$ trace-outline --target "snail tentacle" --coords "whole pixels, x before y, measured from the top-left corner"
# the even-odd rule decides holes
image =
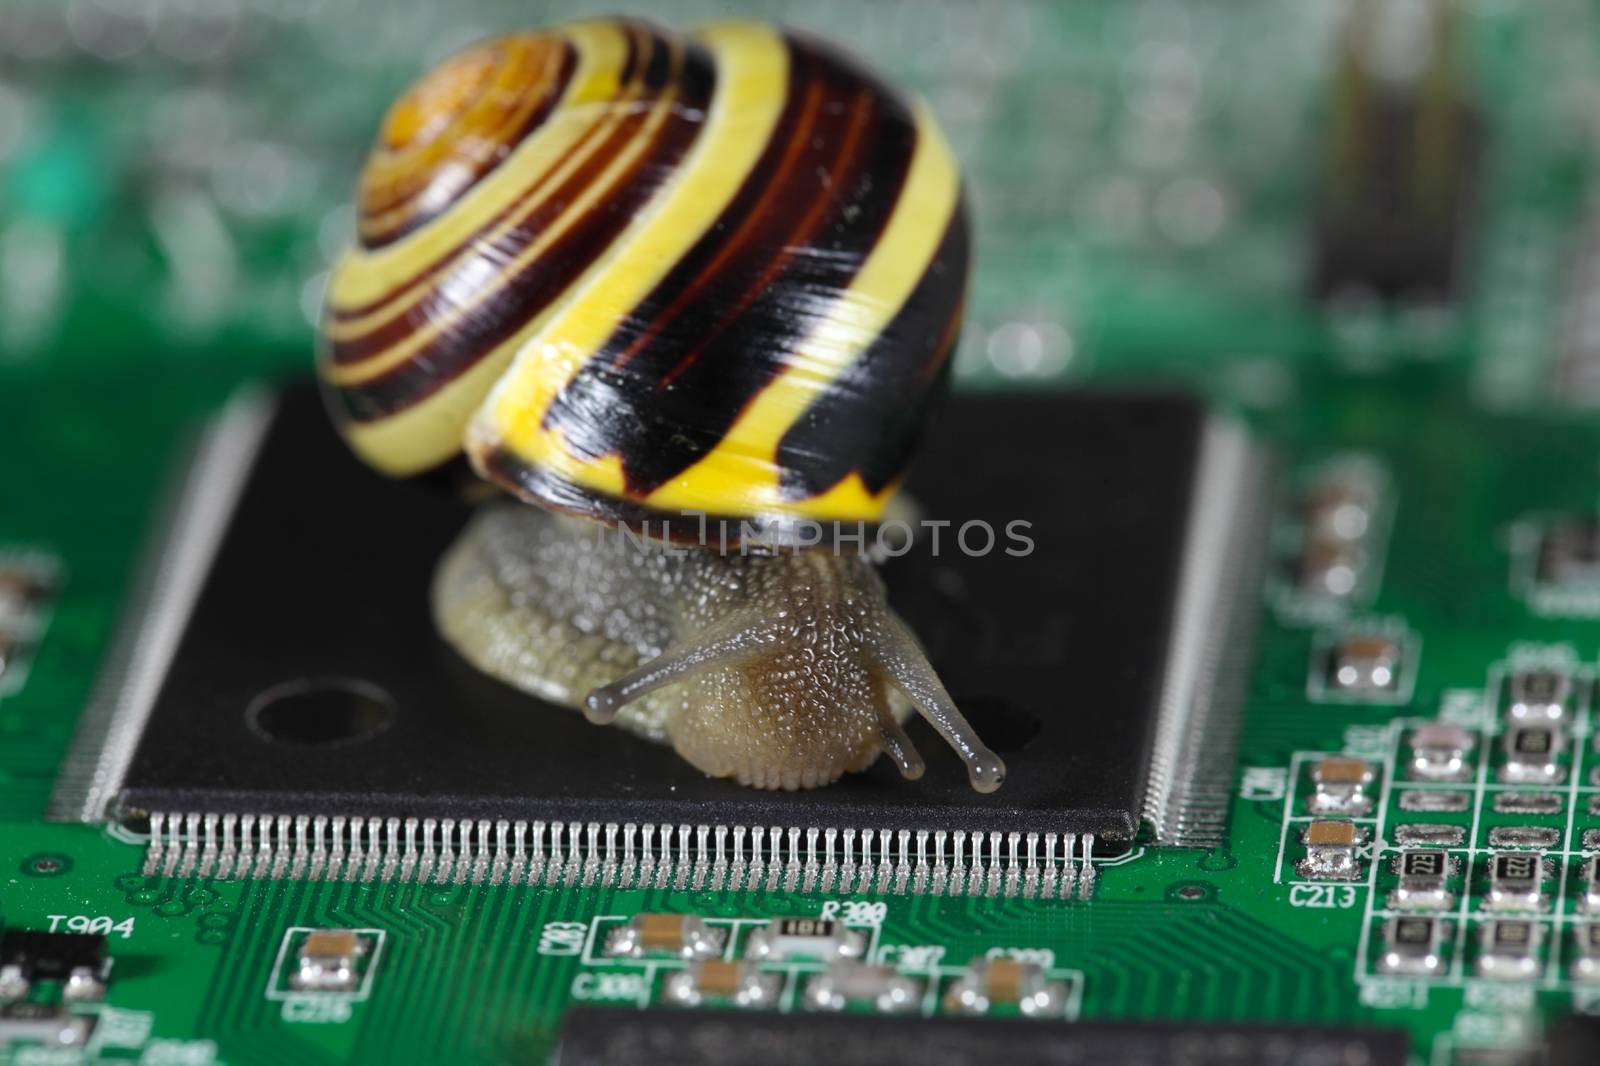
[[[935,729],[966,765],[971,786],[980,793],[993,793],[1004,782],[1005,768],[1003,760],[984,744],[959,710],[911,632],[893,614],[886,614],[880,621],[879,635],[873,652],[876,663],[911,701],[923,718]]]
[[[910,738],[892,714],[880,714],[881,736],[880,744],[882,751],[894,761],[903,777],[908,780],[919,780],[927,769],[924,761]]]
[[[671,683],[716,669],[724,669],[757,657],[771,640],[773,626],[754,612],[740,612],[723,620],[691,640],[673,647],[614,681],[591,690],[583,699],[583,710],[587,720],[600,725],[610,724],[624,706]]]

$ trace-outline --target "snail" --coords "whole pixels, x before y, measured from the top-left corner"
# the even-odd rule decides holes
[[[966,294],[969,232],[960,173],[932,114],[824,41],[761,23],[717,23],[681,34],[643,21],[613,17],[500,36],[456,54],[408,89],[386,114],[358,182],[358,238],[330,277],[317,365],[329,406],[347,441],[364,461],[393,477],[422,474],[464,456],[509,498],[482,508],[440,563],[430,595],[439,632],[476,667],[528,692],[669,745],[701,771],[759,788],[821,787],[886,753],[911,780],[925,767],[902,724],[918,711],[960,756],[977,791],[999,788],[1005,769],[961,715],[863,554],[814,546],[822,524],[880,522],[908,465],[929,406],[944,391]],[[610,528],[648,533],[635,550],[613,550],[594,533]],[[731,520],[733,539],[699,537],[708,520]]]

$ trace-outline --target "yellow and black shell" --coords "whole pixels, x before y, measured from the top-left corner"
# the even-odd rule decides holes
[[[332,273],[319,369],[345,436],[369,464],[398,477],[426,472],[465,452],[480,473],[534,504],[616,523],[689,512],[762,520],[779,528],[791,518],[877,520],[907,465],[930,400],[944,387],[966,295],[969,235],[959,170],[932,114],[823,41],[761,23],[712,24],[681,35],[642,21],[606,18],[495,38],[455,56],[417,82],[389,111],[359,182],[359,241]]]

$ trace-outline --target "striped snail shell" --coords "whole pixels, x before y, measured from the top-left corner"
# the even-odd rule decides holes
[[[395,476],[426,472],[465,451],[479,473],[532,504],[616,524],[691,511],[758,521],[779,532],[795,518],[877,520],[907,466],[931,398],[943,388],[966,293],[969,232],[957,165],[931,114],[822,41],[758,23],[713,24],[682,35],[637,20],[603,19],[499,37],[458,54],[420,80],[389,111],[359,181],[359,241],[330,277],[319,369],[347,440],[372,465]]]
[[[500,37],[456,55],[416,84],[391,108],[359,181],[359,241],[331,276],[318,371],[345,436],[367,462],[393,476],[423,473],[465,453],[477,471],[524,501],[484,507],[439,564],[431,595],[439,632],[475,666],[520,688],[673,747],[699,770],[762,788],[820,787],[887,754],[909,779],[925,767],[902,724],[915,709],[963,760],[974,789],[994,791],[1005,769],[962,717],[864,557],[819,551],[754,556],[706,550],[665,553],[595,551],[594,525],[737,518],[773,543],[816,521],[875,522],[899,483],[931,399],[944,387],[965,297],[969,237],[959,170],[929,113],[823,42],[762,24],[716,24],[682,35],[642,22],[608,18]]]

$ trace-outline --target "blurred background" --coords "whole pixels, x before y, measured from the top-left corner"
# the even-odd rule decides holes
[[[1282,500],[1267,549],[1268,593],[1241,748],[1245,775],[1230,848],[1114,873],[1101,888],[1123,896],[1049,919],[1011,904],[916,912],[906,944],[954,929],[974,948],[1011,927],[1085,959],[1088,1017],[1256,1017],[1409,1025],[1420,1049],[1458,1038],[1527,1039],[1534,1000],[1392,981],[1357,988],[1348,971],[1382,932],[1347,885],[1276,895],[1304,752],[1399,759],[1390,698],[1337,706],[1325,696],[1346,645],[1404,682],[1408,707],[1477,733],[1477,694],[1511,647],[1590,677],[1600,624],[1600,0],[266,0],[0,0],[0,558],[54,588],[47,618],[0,640],[0,839],[55,863],[63,829],[36,825],[126,602],[141,542],[157,544],[164,501],[194,433],[244,381],[310,374],[325,280],[352,235],[355,176],[388,102],[447,53],[494,32],[619,11],[678,25],[727,16],[779,19],[831,37],[929,99],[966,167],[977,241],[973,289],[954,373],[959,390],[1181,385],[1246,418],[1280,463]],[[258,989],[276,941],[234,939],[238,970],[215,968],[233,904],[262,930],[323,910],[317,891],[229,897],[194,930],[190,904],[133,875],[129,846],[96,836],[70,885],[106,884],[76,899],[139,906],[176,969],[126,967],[162,1005],[160,1037],[241,1032],[258,1060],[323,1061],[357,1044],[353,1025],[284,1045]],[[530,1024],[543,1040],[565,1000],[563,969],[519,984],[520,956],[490,953],[475,916],[449,941],[427,895],[420,921],[459,981],[439,982],[425,960],[375,1018],[401,1020],[384,1039],[458,1043],[457,1018],[484,1047],[526,1049]],[[1574,822],[1594,754],[1572,754],[1566,833],[1600,834],[1600,798]],[[1575,1009],[1552,945],[1538,1008],[1555,1017]],[[1515,827],[1480,791],[1469,823]],[[1355,533],[1317,520],[1357,502]],[[38,914],[59,907],[48,882],[31,880]],[[1465,972],[1468,921],[1460,921],[1451,977]],[[330,522],[330,553],[365,551]],[[294,612],[268,602],[263,624],[295,626]],[[570,894],[539,915],[588,916]],[[1591,753],[1587,708],[1568,751]],[[328,910],[381,927],[388,910]],[[1480,753],[1501,727],[1486,709]],[[1193,941],[1192,958],[1168,951],[1177,936]],[[1122,707],[1083,708],[1112,722]]]
[[[1578,245],[1591,208],[1590,170],[1600,138],[1600,6],[1586,0],[1355,3],[1332,0],[1193,2],[966,0],[811,0],[747,3],[671,0],[599,6],[543,0],[400,3],[365,0],[0,0],[0,382],[193,372],[230,378],[306,364],[327,269],[351,234],[353,177],[386,103],[412,78],[459,45],[503,29],[619,9],[678,24],[727,15],[778,18],[830,35],[929,97],[967,166],[980,236],[974,298],[956,372],[969,385],[1165,374],[1181,376],[1244,406],[1282,403],[1301,362],[1371,374],[1396,361],[1451,362],[1478,396],[1501,406],[1579,399],[1584,384],[1600,397],[1600,374],[1561,366]],[[1407,85],[1461,102],[1466,118],[1441,166],[1472,175],[1460,272],[1441,288],[1390,300],[1363,266],[1326,262],[1333,142],[1372,84]]]

